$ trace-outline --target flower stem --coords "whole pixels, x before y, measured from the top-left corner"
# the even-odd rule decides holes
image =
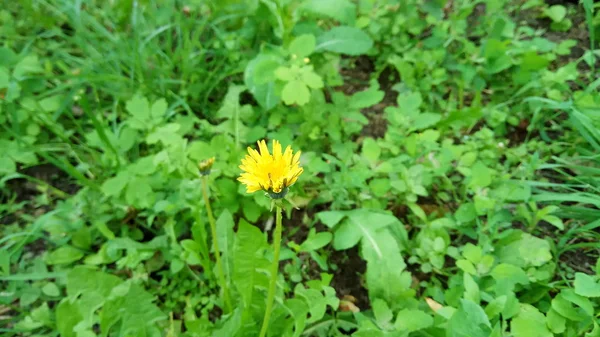
[[[217,231],[215,219],[214,219],[208,195],[208,184],[207,177],[203,175],[202,179],[202,183],[203,197],[205,204],[211,230],[212,237],[213,241],[213,246],[216,263],[218,271],[218,275],[219,281],[223,290],[223,294],[226,308],[226,313],[232,312],[232,304],[229,296],[229,292],[227,284],[223,267],[221,261],[220,255],[220,251],[218,243]]]
[[[273,237],[273,259],[270,272],[270,280],[265,313],[259,337],[264,337],[267,331],[272,310],[275,294],[278,273],[280,249],[282,233],[282,209],[278,205],[276,208],[276,225]]]

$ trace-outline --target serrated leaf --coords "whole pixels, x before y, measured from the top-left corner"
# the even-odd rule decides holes
[[[302,80],[307,86],[313,89],[318,89],[323,88],[324,85],[322,80],[320,76],[313,72],[312,67],[305,67],[302,72],[301,74]]]
[[[286,105],[290,105],[297,104],[301,106],[307,104],[310,99],[310,92],[308,88],[304,82],[297,80],[292,80],[285,85],[282,92],[282,97],[281,97]]]
[[[126,103],[126,109],[131,115],[131,119],[129,119],[129,124],[133,129],[142,130],[146,129],[150,127],[148,124],[150,119],[150,105],[148,99],[140,95],[137,95],[132,98]]]
[[[269,281],[267,275],[261,270],[268,270],[269,262],[264,256],[263,252],[268,246],[264,237],[259,229],[245,222],[240,222],[236,236],[233,251],[233,266],[232,283],[237,289],[241,298],[242,307],[244,312],[243,321],[251,313],[255,289],[258,288],[267,289]]]
[[[315,51],[324,51],[322,50],[349,55],[359,55],[367,53],[373,45],[373,40],[363,31],[357,28],[345,26],[339,26],[331,29],[318,37]]]

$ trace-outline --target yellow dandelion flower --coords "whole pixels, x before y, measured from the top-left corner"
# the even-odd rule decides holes
[[[283,198],[288,191],[288,187],[294,184],[304,169],[299,166],[299,162],[301,151],[294,153],[289,145],[283,153],[281,145],[277,140],[273,140],[273,154],[270,154],[266,142],[262,140],[258,142],[259,151],[248,147],[248,153],[239,167],[244,171],[237,180],[246,185],[247,193],[252,193],[261,190],[265,190],[272,198],[276,199]]]

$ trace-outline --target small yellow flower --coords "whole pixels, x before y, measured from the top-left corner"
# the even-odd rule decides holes
[[[211,158],[202,161],[198,164],[199,170],[201,175],[209,175],[212,167],[215,161],[215,157],[211,157]]]
[[[281,145],[277,140],[273,140],[272,155],[269,152],[266,142],[262,140],[258,142],[259,151],[248,147],[248,153],[239,167],[244,171],[237,180],[246,185],[247,193],[252,193],[261,190],[265,190],[272,198],[276,199],[283,198],[287,192],[289,186],[293,185],[304,169],[299,166],[300,150],[295,155],[289,145],[283,153]]]

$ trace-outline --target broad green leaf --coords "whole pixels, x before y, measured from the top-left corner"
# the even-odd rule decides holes
[[[553,334],[548,329],[546,323],[546,317],[536,308],[528,304],[521,304],[520,312],[516,317],[512,319],[511,326],[511,331],[514,337],[553,337]]]
[[[302,9],[303,9],[312,13],[324,15],[346,24],[350,24],[353,22],[356,15],[356,5],[348,0],[307,0],[302,5]]]
[[[346,212],[342,211],[324,211],[316,214],[317,218],[330,229],[336,226],[347,214]]]
[[[367,53],[373,45],[373,40],[365,33],[361,30],[357,28],[345,26],[338,26],[340,27],[335,27],[321,35],[317,39],[317,45],[314,51],[327,51],[350,55],[358,55]]]
[[[582,273],[575,273],[575,279],[574,283],[575,293],[582,296],[587,297],[600,297],[600,283],[592,276]]]
[[[78,302],[72,302],[67,299],[63,299],[59,304],[56,309],[56,326],[58,331],[62,337],[78,337],[74,329],[74,328],[79,322],[83,320],[83,317],[80,312],[80,308]]]
[[[56,297],[60,295],[60,291],[58,287],[55,283],[51,282],[49,283],[48,283],[42,288],[42,292],[47,295],[52,297]]]
[[[126,107],[127,111],[131,114],[131,118],[129,120],[129,124],[133,129],[142,130],[150,128],[150,118],[151,114],[150,109],[150,104],[148,100],[144,97],[140,95],[136,95],[128,101],[127,100]]]
[[[131,283],[123,283],[113,289],[100,314],[100,328],[105,334],[116,324],[120,322],[119,332],[121,336],[140,336],[155,335],[157,328],[153,323],[166,319],[166,315],[154,304],[155,297],[143,289],[140,285]]]
[[[381,148],[377,142],[373,139],[373,138],[369,137],[364,139],[362,146],[362,155],[373,165],[377,163],[381,154]]]
[[[8,69],[4,67],[0,67],[0,89],[2,88],[6,88],[9,86],[10,80],[10,73]]]
[[[281,63],[282,62],[279,58],[275,56],[259,54],[256,58],[250,61],[246,67],[244,73],[244,84],[262,107],[268,111],[277,105],[280,99],[275,90],[275,76],[274,72]]]
[[[297,104],[301,106],[307,104],[310,99],[310,92],[308,88],[304,82],[297,80],[293,80],[285,84],[283,89],[281,97],[286,105],[290,105]]]
[[[3,154],[1,158],[0,156],[0,174],[8,174],[15,173],[17,169],[16,164],[11,158]]]
[[[268,270],[269,262],[264,256],[264,251],[268,246],[264,237],[259,229],[245,222],[240,222],[238,230],[235,237],[233,252],[233,266],[232,283],[237,289],[239,293],[243,310],[243,320],[247,320],[253,310],[252,306],[254,302],[259,300],[263,301],[264,294],[259,294],[254,297],[255,289],[260,288],[267,289],[269,281],[268,277],[262,270]]]
[[[462,299],[460,306],[457,311],[453,314],[448,323],[447,337],[489,337],[492,330],[490,322],[483,309],[478,305],[468,300]]]
[[[551,260],[552,256],[550,252],[550,245],[547,241],[533,236],[528,234],[523,235],[523,236],[519,246],[519,252],[528,265],[537,267],[541,266]]]
[[[405,331],[412,332],[424,329],[429,327],[433,325],[433,318],[428,314],[420,310],[415,310],[405,309],[398,312],[395,324],[396,329]]]
[[[498,283],[502,283],[507,284],[508,288],[512,289],[515,284],[520,284],[524,285],[529,284],[529,279],[525,271],[519,267],[514,265],[505,263],[501,263],[492,270],[491,275]]]
[[[480,300],[479,286],[478,285],[474,280],[472,276],[467,273],[463,273],[463,284],[465,288],[464,298],[478,304]]]
[[[82,251],[71,246],[67,245],[60,247],[49,254],[46,259],[46,263],[50,265],[64,264],[68,264],[76,261],[82,258],[84,255]]]
[[[22,59],[16,64],[12,76],[18,80],[22,80],[29,75],[43,72],[43,69],[40,64],[37,55],[28,55]]]
[[[335,295],[335,290],[330,287],[324,287],[324,289],[305,288],[302,284],[298,284],[293,291],[298,298],[303,298],[307,303],[310,315],[306,323],[313,323],[318,321],[324,317],[328,305],[334,310],[338,308],[339,304],[339,300]]]
[[[350,108],[355,109],[361,109],[369,107],[374,105],[380,102],[384,98],[385,94],[384,92],[378,89],[378,86],[371,86],[366,90],[360,91],[355,93],[351,96],[348,104]]]
[[[548,312],[546,317],[547,325],[552,332],[556,334],[559,334],[565,331],[566,327],[566,319],[555,311],[556,310],[550,309]]]
[[[373,312],[378,325],[381,327],[387,327],[394,317],[393,313],[385,301],[380,299],[375,299],[372,303]]]
[[[406,267],[397,242],[387,228],[383,228],[378,231],[371,232],[362,239],[362,254],[367,263],[366,279],[369,292],[369,298],[372,300],[379,298],[384,300],[389,303],[399,305],[414,298],[414,290],[410,288],[412,281],[410,273],[404,271]]]
[[[313,251],[321,248],[325,246],[332,241],[333,234],[329,232],[321,232],[317,233],[313,227],[309,232],[307,239],[300,245],[300,252],[306,252]]]
[[[551,303],[552,309],[561,315],[571,320],[576,321],[581,321],[584,317],[581,316],[577,309],[573,307],[571,303],[564,298],[563,294],[559,294],[553,298]]]
[[[559,5],[553,5],[543,10],[544,14],[549,17],[552,21],[556,22],[560,22],[561,21],[566,17],[567,11],[565,6]]]
[[[464,259],[460,259],[456,261],[456,266],[460,268],[464,272],[473,275],[477,275],[477,271],[475,267],[472,262],[469,261]]]
[[[168,105],[166,101],[166,100],[161,98],[153,103],[150,112],[150,117],[153,119],[157,120],[161,120],[167,111]]]
[[[311,67],[306,67],[302,68],[302,74],[301,72],[302,81],[309,87],[313,89],[318,89],[323,88],[324,85],[322,80],[321,77],[314,72],[311,65]]]
[[[348,249],[358,244],[363,235],[367,230],[361,231],[356,229],[356,225],[355,225],[349,220],[345,220],[341,225],[336,228],[334,237],[333,244],[334,249],[339,250],[343,250]],[[372,234],[367,235],[373,235]]]
[[[232,214],[225,208],[216,221],[218,243],[220,251],[222,254],[222,259],[224,267],[225,276],[229,278],[231,274],[232,251],[234,242],[234,229],[235,223]],[[212,249],[210,249],[214,251],[214,244]]]
[[[314,36],[310,34],[305,34],[297,37],[291,42],[288,48],[290,54],[294,55],[299,58],[303,58],[310,55],[314,50],[316,46],[316,40]]]
[[[470,179],[468,185],[469,187],[474,189],[486,187],[490,185],[492,181],[493,173],[494,171],[489,168],[481,161],[477,161],[471,168]]]

